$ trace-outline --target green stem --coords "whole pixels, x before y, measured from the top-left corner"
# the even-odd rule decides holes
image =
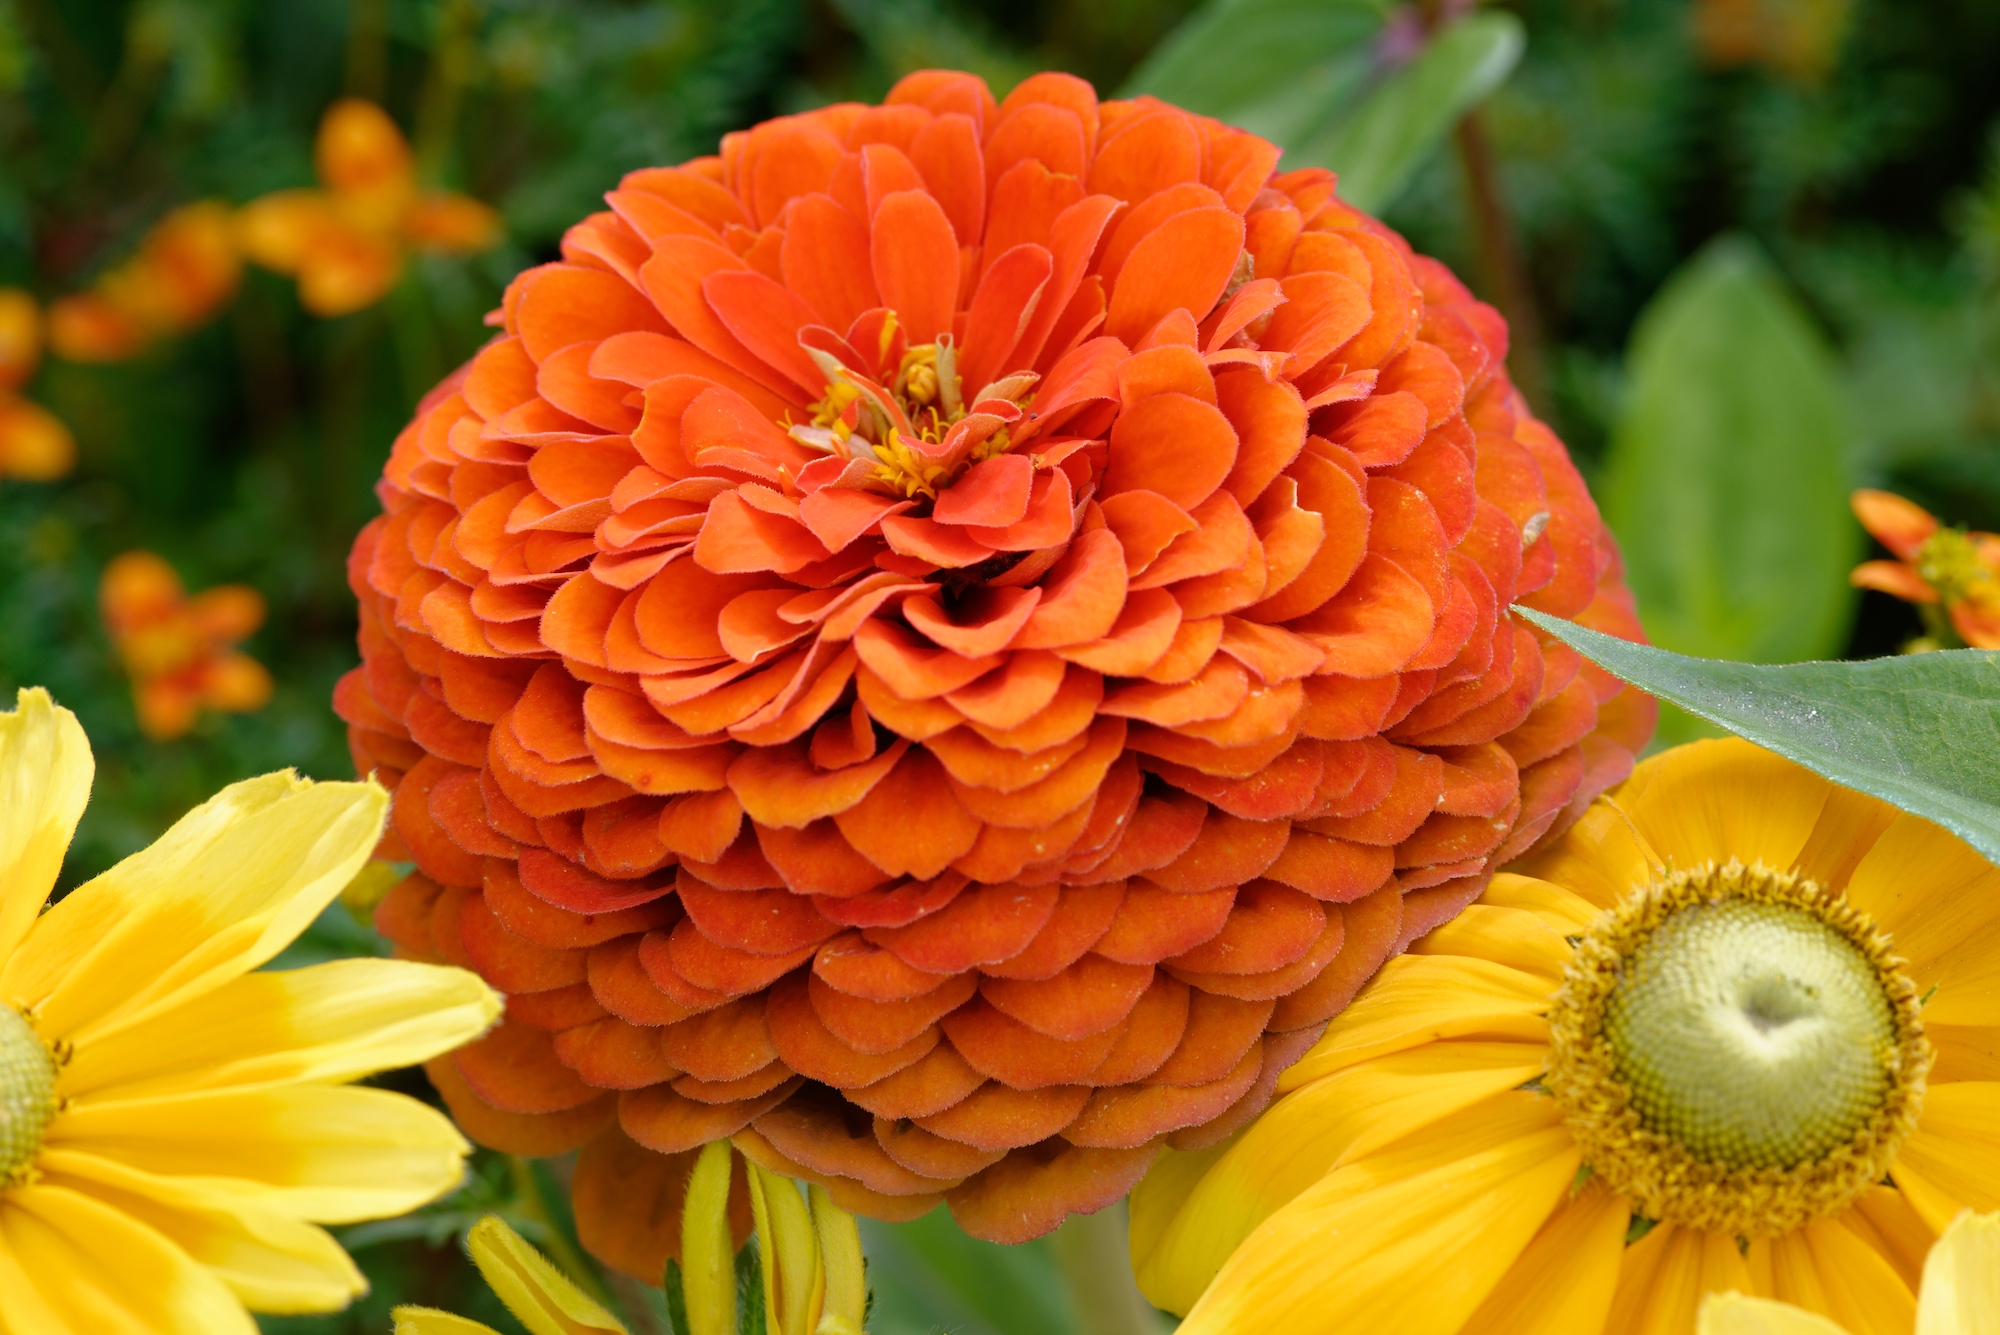
[[[1476,108],[1460,121],[1455,137],[1467,191],[1470,219],[1486,287],[1509,326],[1509,368],[1514,382],[1538,414],[1550,417],[1549,382],[1546,349],[1540,316],[1507,205],[1482,111]]]
[[[508,1156],[520,1212],[524,1217],[542,1225],[542,1244],[557,1267],[570,1277],[592,1298],[607,1307],[615,1306],[611,1297],[600,1280],[595,1269],[570,1242],[549,1211],[531,1162],[519,1156]]]
[[[1071,1297],[1079,1330],[1090,1335],[1159,1335],[1162,1327],[1156,1312],[1140,1293],[1132,1274],[1128,1248],[1125,1206],[1121,1203],[1089,1215],[1073,1215],[1049,1237],[1050,1246]]]

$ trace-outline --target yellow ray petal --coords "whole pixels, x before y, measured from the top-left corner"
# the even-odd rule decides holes
[[[7,1244],[4,1218],[0,1218],[0,1329],[11,1335],[72,1335],[61,1318],[42,1296]],[[0,1216],[4,1216],[7,1207],[0,1203]]]
[[[150,1227],[221,1279],[247,1306],[269,1313],[314,1313],[340,1310],[367,1290],[367,1283],[346,1252],[326,1231],[282,1213],[219,1197],[196,1182],[150,1175],[106,1159],[60,1150],[43,1153],[37,1164],[47,1185],[74,1189]]]
[[[1574,1176],[1580,1155],[1560,1124],[1552,1100],[1523,1094],[1497,1109],[1481,1104],[1479,1117],[1413,1153],[1386,1152],[1339,1169],[1273,1216],[1238,1249],[1180,1328],[1180,1335],[1258,1335],[1275,1330],[1297,1335],[1393,1330],[1399,1335],[1453,1335],[1558,1206]]]
[[[1928,1078],[1931,1085],[1968,1081],[2000,1081],[2000,1028],[1983,1025],[1956,1025],[1935,1023],[1927,1008],[1923,1018],[1926,1036],[1931,1043],[1935,1054],[1934,1064]]]
[[[296,1086],[248,1091],[206,1092],[96,1108],[83,1099],[52,1122],[47,1145],[110,1159],[148,1173],[189,1178],[224,1201],[239,1201],[321,1223],[343,1223],[402,1214],[443,1194],[458,1183],[469,1146],[445,1117],[406,1096],[366,1088]]]
[[[1845,1211],[1835,1217],[1888,1261],[1908,1288],[1914,1291],[1920,1280],[1925,1257],[1937,1236],[1923,1221],[1901,1191],[1893,1187],[1877,1185],[1869,1188]]]
[[[533,1335],[589,1335],[589,1331],[626,1335],[626,1328],[497,1216],[487,1215],[474,1225],[467,1239],[472,1258],[490,1287]]]
[[[1833,1220],[1822,1219],[1768,1241],[1768,1282],[1757,1283],[1760,1294],[1827,1317],[1851,1335],[1907,1335],[1914,1319],[1915,1296],[1885,1257],[1852,1232]]]
[[[1939,958],[2000,923],[2000,872],[1965,844],[1936,825],[1915,816],[1899,815],[1856,867],[1846,890],[1849,901],[1873,916],[1878,926],[1893,936],[1896,951],[1908,961],[1921,986],[1928,988]],[[1926,1020],[1933,1018],[1932,1006],[1926,1006]]]
[[[1152,1269],[1152,1260],[1182,1218],[1184,1206],[1212,1168],[1237,1141],[1234,1137],[1213,1146],[1193,1151],[1164,1150],[1129,1197],[1128,1245],[1131,1262],[1140,1289],[1155,1306],[1183,1316],[1193,1300],[1182,1301],[1167,1285],[1156,1289],[1147,1277]],[[1211,1276],[1203,1276],[1203,1287]]]
[[[1615,1292],[1630,1214],[1624,1201],[1595,1179],[1564,1204],[1545,1225],[1458,1335],[1537,1335],[1548,1331],[1600,1332]]]
[[[1409,946],[1410,955],[1468,956],[1488,960],[1547,979],[1551,992],[1561,978],[1562,970],[1574,952],[1562,932],[1539,913],[1477,901]]]
[[[1221,1152],[1165,1221],[1151,1217],[1165,1202],[1136,1191],[1132,1198],[1135,1270],[1142,1290],[1158,1307],[1186,1312],[1234,1251],[1259,1224],[1342,1163],[1428,1127],[1482,1100],[1525,1083],[1543,1071],[1546,1049],[1525,1043],[1439,1042],[1347,1068],[1282,1097]],[[1143,1260],[1136,1242],[1143,1228],[1151,1241]]]
[[[1347,1009],[1337,1017],[1317,1044],[1279,1079],[1278,1089],[1284,1093],[1361,1061],[1442,1038],[1481,1037],[1546,1042],[1546,1013],[1554,990],[1548,979],[1484,960],[1460,957],[1405,955],[1390,961]]]
[[[1784,1303],[1730,1292],[1707,1295],[1701,1304],[1697,1335],[1849,1335],[1842,1328],[1823,1317]]]
[[[1694,1328],[1700,1303],[1706,1293],[1751,1289],[1750,1271],[1732,1238],[1661,1223],[1625,1251],[1611,1313],[1603,1329],[1610,1335],[1686,1335]]]
[[[1609,802],[1594,803],[1569,831],[1552,843],[1514,864],[1518,872],[1567,889],[1600,911],[1651,880],[1656,872],[1641,838],[1624,809]],[[1616,789],[1610,796],[1617,799],[1623,790]]]
[[[1929,1088],[1918,1125],[1905,1142],[1890,1174],[1928,1226],[1941,1233],[1962,1207],[1986,1212],[2000,1207],[2000,1082],[1958,1082]]]
[[[84,732],[70,711],[56,707],[45,689],[19,690],[15,710],[0,714],[0,968],[4,965],[37,917],[55,883],[76,824],[87,802],[95,766]],[[14,995],[0,986],[0,998],[11,999]]]
[[[392,1316],[395,1322],[393,1335],[500,1335],[485,1324],[435,1309],[404,1305],[392,1309]]]
[[[295,970],[249,973],[166,1013],[79,1047],[61,1079],[60,1092],[73,1099],[91,1097],[100,1104],[161,1094],[295,1081],[333,1083],[420,1063],[480,1036],[498,1017],[503,1005],[491,988],[468,970],[381,959],[350,959]]]
[[[64,1319],[67,1331],[109,1335],[256,1335],[256,1324],[223,1283],[155,1232],[110,1207],[68,1189],[34,1185],[12,1189],[0,1205],[0,1247],[11,1252],[41,1299]]]
[[[1807,845],[1834,786],[1830,782],[1783,758],[1736,738],[1696,742],[1666,751],[1639,767],[1615,797],[1654,852],[1677,868],[1689,868],[1711,860],[1724,863],[1733,857],[1748,865],[1759,861],[1779,871],[1791,868]]]
[[[1857,866],[1901,813],[1890,804],[1846,788],[1834,786],[1804,850],[1798,856],[1799,873],[1837,891],[1845,891]]]
[[[0,991],[36,1004],[42,1034],[83,1045],[192,999],[266,962],[305,929],[365,861],[378,839],[388,795],[375,783],[308,783],[284,772],[232,785],[178,821],[160,840],[64,898],[35,924],[26,943],[0,974]]]
[[[1542,916],[1551,927],[1564,934],[1572,934],[1587,929],[1598,918],[1602,907],[1555,883],[1520,874],[1502,872],[1495,876],[1477,902],[1496,906],[1528,910]]]
[[[1915,1335],[2000,1335],[2000,1215],[1962,1216],[1944,1231],[1925,1265]]]

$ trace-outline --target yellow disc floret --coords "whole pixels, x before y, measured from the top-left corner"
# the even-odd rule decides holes
[[[1647,1217],[1748,1237],[1780,1233],[1841,1208],[1882,1175],[1917,1117],[1930,1061],[1915,988],[1868,917],[1810,880],[1734,862],[1670,874],[1612,910],[1582,937],[1550,1014],[1552,1058],[1545,1085],[1562,1104],[1589,1166]]]
[[[0,1190],[19,1184],[28,1177],[48,1125],[59,1107],[55,1090],[58,1068],[56,1058],[25,1018],[10,1006],[0,1005]]]

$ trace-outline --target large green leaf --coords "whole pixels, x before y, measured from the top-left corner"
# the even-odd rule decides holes
[[[1966,840],[1990,859],[2000,863],[2000,652],[1961,650],[1852,662],[1812,662],[1765,666],[1696,658],[1611,637],[1556,618],[1523,613],[1616,676],[1840,783],[1935,821]]]
[[[1857,556],[1858,530],[1847,510],[1853,435],[1831,355],[1762,252],[1748,239],[1728,237],[1711,244],[1672,279],[1642,318],[1629,354],[1629,394],[1606,464],[1599,498],[1626,557],[1628,578],[1650,639],[1667,649],[1700,656],[1769,664],[1833,656],[1844,644],[1854,599],[1844,577]]]
[[[1389,9],[1385,0],[1212,0],[1173,31],[1134,72],[1124,89],[1127,95],[1150,94],[1193,111],[1225,119],[1291,148],[1316,130],[1359,88],[1371,67],[1370,49]]]
[[[1521,20],[1501,10],[1475,13],[1441,31],[1411,63],[1384,78],[1351,113],[1334,119],[1287,158],[1287,166],[1324,165],[1339,173],[1341,196],[1360,209],[1377,213],[1393,202],[1459,119],[1497,87],[1516,65],[1526,42]]]

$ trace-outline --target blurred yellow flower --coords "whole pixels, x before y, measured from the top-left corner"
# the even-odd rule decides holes
[[[1916,1335],[1993,1335],[2000,1330],[2000,1213],[1973,1215],[1968,1210],[1947,1227],[1925,1260],[1916,1311]],[[1735,1291],[1707,1296],[1700,1310],[1698,1335],[1851,1335],[1846,1329],[1825,1317],[1782,1302],[1746,1296]]]
[[[14,476],[34,480],[47,480],[62,476],[75,465],[75,441],[65,425],[46,409],[16,393],[32,377],[40,361],[44,323],[37,303],[25,290],[0,288],[0,476]]]
[[[266,610],[260,594],[244,585],[224,585],[188,598],[180,577],[166,561],[149,551],[122,554],[108,565],[100,581],[100,609],[115,647],[133,683],[135,706],[142,730],[158,741],[185,735],[203,707],[225,712],[255,712],[268,704],[274,687],[267,669],[233,647],[261,626]]]
[[[231,209],[218,201],[202,201],[179,208],[156,223],[131,257],[104,273],[90,291],[58,299],[49,309],[49,346],[59,357],[80,362],[118,362],[136,355],[155,339],[187,332],[206,322],[234,294],[240,279],[241,264]]]
[[[411,150],[398,127],[380,107],[360,99],[347,99],[332,105],[322,120],[316,143],[316,169],[324,188],[281,190],[249,203],[237,215],[238,235],[245,255],[264,267],[297,277],[301,302],[318,316],[334,316],[358,310],[379,300],[399,278],[406,249],[467,253],[490,248],[501,236],[498,213],[477,200],[451,192],[420,191]]]
[[[590,1297],[500,1218],[488,1215],[470,1230],[467,1243],[473,1260],[493,1291],[533,1335],[626,1335],[626,1327]],[[488,1325],[438,1310],[411,1305],[394,1308],[395,1335],[498,1335]]]
[[[374,783],[311,783],[284,772],[233,785],[184,817],[157,842],[44,909],[92,783],[93,758],[77,719],[36,688],[0,717],[0,1329],[15,1335],[144,1331],[154,1335],[256,1335],[248,1309],[285,1314],[338,1310],[367,1288],[360,1271],[322,1226],[402,1214],[452,1189],[469,1148],[444,1117],[407,1096],[349,1084],[375,1072],[419,1062],[475,1038],[499,1016],[500,999],[469,971],[360,958],[286,971],[258,971],[314,920],[369,857],[382,829],[388,796]]]

